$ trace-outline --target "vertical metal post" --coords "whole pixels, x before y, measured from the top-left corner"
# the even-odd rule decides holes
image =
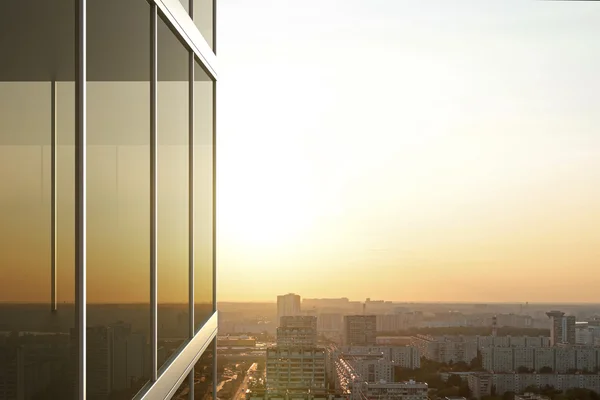
[[[195,248],[195,206],[194,202],[195,198],[194,193],[195,188],[194,181],[194,172],[195,166],[194,147],[195,143],[194,138],[195,125],[194,110],[195,106],[194,99],[194,82],[195,78],[194,71],[194,66],[195,60],[193,51],[189,51],[189,78],[188,89],[189,112],[188,157],[188,210],[189,212],[188,231],[189,273],[189,339],[193,338],[195,331]],[[189,398],[193,400],[194,392],[194,368],[192,368],[189,377]],[[193,13],[193,1],[190,1],[190,13]]]
[[[75,120],[76,124],[75,139],[75,271],[76,315],[77,347],[77,399],[86,400],[86,149],[87,145],[86,130],[86,8],[86,0],[77,0],[76,27],[77,42],[76,51],[76,70],[75,83],[76,91],[75,95],[76,105]]]
[[[57,211],[56,200],[56,172],[57,134],[57,108],[56,103],[57,99],[56,86],[56,82],[54,79],[51,83],[51,200],[51,284],[51,312],[57,312],[57,294],[56,290],[57,286],[56,275],[57,274],[56,267],[57,256],[56,239],[57,228],[56,227],[56,215]]]
[[[188,244],[189,258],[189,339],[193,338],[195,333],[195,197],[194,193],[195,187],[194,183],[195,155],[194,149],[195,143],[194,139],[195,123],[195,118],[194,111],[195,107],[194,98],[195,100],[194,85],[195,78],[194,69],[195,59],[193,51],[189,50],[189,54],[188,99],[189,103],[188,116],[189,120],[188,157],[188,192],[189,211],[188,234],[189,240]],[[188,376],[189,396],[190,400],[194,400],[194,378],[195,368],[192,369]],[[190,0],[190,15],[193,15],[193,0]]]
[[[212,116],[212,142],[213,150],[212,154],[213,180],[212,190],[213,206],[212,247],[213,271],[213,313],[217,311],[217,252],[216,236],[217,210],[217,198],[216,191],[217,187],[216,180],[216,168],[217,164],[216,151],[217,145],[216,141],[217,137],[217,85],[215,80],[213,83]],[[217,400],[218,375],[217,356],[217,336],[213,340],[213,400]],[[217,50],[217,0],[213,0],[212,9],[213,13],[212,17],[213,21],[213,51],[216,56]]]
[[[151,251],[150,258],[151,277],[150,281],[151,319],[151,359],[152,381],[156,381],[158,376],[158,355],[157,351],[158,343],[157,320],[157,78],[157,5],[152,2],[151,17],[151,63],[150,70],[151,72],[150,93],[151,102],[150,107],[150,194],[150,247]]]

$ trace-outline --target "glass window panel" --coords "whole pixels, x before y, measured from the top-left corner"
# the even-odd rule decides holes
[[[74,31],[75,5],[73,1],[62,1],[59,6],[46,2],[35,2],[36,12],[31,14],[32,1],[0,2],[0,163],[0,381],[3,398],[24,398],[73,399],[76,354],[70,345],[74,324],[74,148]],[[58,309],[51,313],[51,155],[51,137],[54,125],[56,129],[56,203],[57,289]],[[54,94],[51,80],[56,82]]]
[[[130,399],[151,377],[149,353],[150,327],[150,67],[150,5],[144,0],[121,1],[109,0],[88,2],[88,40],[87,131],[88,138],[87,159],[87,313],[87,397],[94,398]]]
[[[158,310],[159,366],[172,357],[188,337],[189,315],[189,281],[188,242],[189,238],[188,183],[189,91],[189,52],[160,17],[158,24],[158,84],[157,89],[158,149]]]
[[[213,211],[213,106],[214,84],[196,61],[195,67],[194,98],[195,127],[194,134],[194,192],[195,212],[194,219],[195,234],[194,238],[195,252],[195,323],[198,330],[213,313],[213,232],[214,228]]]
[[[193,19],[197,27],[204,38],[212,50],[214,50],[213,30],[214,22],[213,14],[214,0],[192,0],[194,5],[193,10]]]
[[[197,362],[194,369],[194,399],[203,400],[212,400],[213,370],[213,342],[210,344]],[[187,376],[173,397],[174,400],[189,400],[189,381]],[[220,397],[223,398],[230,398],[230,396]]]

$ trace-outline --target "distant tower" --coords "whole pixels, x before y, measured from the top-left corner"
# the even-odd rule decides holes
[[[492,336],[495,337],[497,336],[497,315],[494,315],[492,319]]]

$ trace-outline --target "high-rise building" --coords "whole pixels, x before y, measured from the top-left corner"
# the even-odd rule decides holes
[[[278,324],[281,324],[281,317],[288,316],[294,316],[301,315],[301,300],[300,296],[292,293],[277,296],[277,319]]]
[[[348,315],[344,317],[344,344],[348,346],[361,345],[376,345],[376,315]]]
[[[0,399],[92,400],[113,398],[170,399],[180,386],[188,384],[193,362],[199,358],[214,366],[215,357],[210,358],[217,334],[215,241],[216,43],[216,0],[21,0],[0,2],[0,232],[1,330],[10,334],[0,334]],[[216,367],[203,372],[203,382],[211,382]]]
[[[325,349],[321,348],[282,348],[277,346],[267,349],[266,374],[266,383],[267,391],[271,394],[303,394],[308,393],[317,394],[326,392],[325,362]]]
[[[551,345],[554,346],[558,344],[576,344],[576,320],[575,316],[566,316],[564,312],[554,310],[546,313],[551,320]]]
[[[281,319],[281,325],[277,329],[277,346],[280,347],[314,348],[317,344],[317,318],[313,316],[283,316]]]

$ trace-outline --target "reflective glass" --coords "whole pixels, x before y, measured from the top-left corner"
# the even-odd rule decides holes
[[[188,243],[189,237],[188,186],[189,88],[189,55],[188,51],[160,17],[158,27],[158,80],[157,89],[158,151],[158,310],[159,366],[172,357],[188,337],[189,315],[189,272]]]
[[[194,217],[195,269],[195,321],[196,329],[200,329],[213,312],[213,234],[214,228],[213,211],[213,106],[214,84],[196,61],[194,75],[194,119],[194,193],[195,213]]]
[[[117,1],[88,1],[87,144],[87,345],[87,397],[93,399],[130,399],[151,377],[149,357],[150,323],[150,90],[150,6],[145,0]]]
[[[214,37],[213,33],[214,21],[213,14],[214,4],[214,0],[192,0],[194,5],[193,10],[193,19],[198,29],[210,47],[210,48],[214,50]]]
[[[0,136],[0,398],[15,399],[73,399],[75,394],[75,362],[77,354],[71,345],[74,334],[74,132],[75,121],[74,30],[75,1],[63,1],[59,3],[24,1],[0,2]],[[52,137],[54,131],[56,136],[55,156],[56,164],[56,214],[56,310],[51,311],[52,279]],[[36,13],[29,12],[34,6]]]

